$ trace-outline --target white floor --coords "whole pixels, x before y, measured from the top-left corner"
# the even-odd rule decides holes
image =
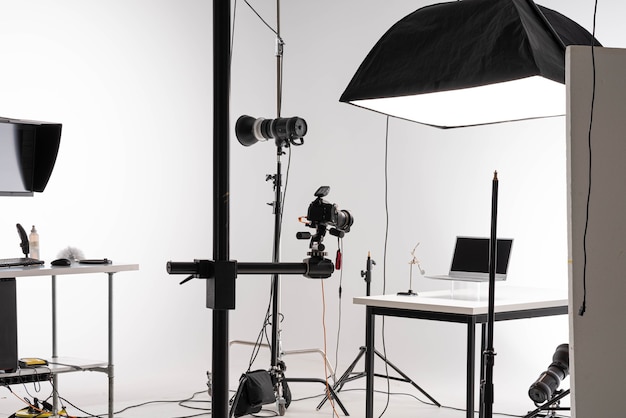
[[[180,388],[176,393],[182,393],[178,398],[172,395],[164,396],[153,390],[132,399],[116,390],[115,418],[140,418],[155,417],[174,418],[210,416],[211,403],[205,387],[199,387],[185,392],[187,388]],[[388,397],[385,392],[387,385],[386,379],[376,378],[375,409],[374,417],[405,418],[413,417],[446,418],[465,418],[466,412],[457,406],[444,405],[440,408],[424,402],[425,397],[407,383],[395,382],[390,383],[392,395]],[[309,417],[336,418],[344,416],[339,406],[335,404],[336,413],[328,402],[318,411],[317,409],[324,386],[318,383],[304,383],[294,382],[289,385],[293,396],[292,403],[285,412],[285,416],[294,418]],[[359,379],[347,384],[338,395],[351,417],[363,417],[365,413],[365,379]],[[46,393],[46,387],[38,388],[31,384],[21,386],[17,385],[13,387],[14,396],[4,387],[0,393],[0,417],[7,417],[24,406],[17,396],[35,397],[39,393]],[[75,417],[91,416],[106,417],[107,405],[101,402],[89,404],[89,397],[77,396],[70,400],[76,407],[66,404],[69,415]],[[526,406],[511,406],[508,411],[498,410],[498,406],[494,406],[494,417],[523,417],[534,407],[529,401]],[[262,411],[254,416],[263,417],[279,416],[276,404],[267,404]],[[465,400],[451,398],[450,401],[462,406]],[[193,400],[182,401],[195,393]],[[423,388],[428,382],[420,382]],[[570,416],[568,411],[561,416]],[[102,394],[106,400],[106,390]],[[173,393],[165,390],[161,393]]]
[[[163,418],[210,417],[211,402],[207,390],[206,370],[200,367],[187,376],[174,373],[146,374],[142,376],[124,374],[124,367],[116,367],[114,418]],[[389,380],[391,395],[387,396],[388,380],[377,376],[375,382],[374,417],[397,418],[466,418],[464,381],[453,381],[444,372],[436,376],[411,376],[417,384],[441,403],[441,408],[425,402],[429,399],[408,383]],[[107,377],[103,373],[84,372],[59,375],[58,390],[67,401],[63,403],[71,417],[107,417]],[[335,403],[336,413],[327,401],[318,412],[317,408],[325,388],[320,382],[290,382],[289,386],[292,396],[292,402],[285,412],[285,417],[298,418],[310,417],[337,418],[345,416]],[[53,391],[49,382],[38,384],[14,385],[10,388],[0,386],[0,418],[8,417],[25,406],[20,397],[47,399]],[[505,396],[508,390],[507,383],[495,386],[496,401],[493,407],[494,417],[523,417],[536,407],[524,393],[519,396]],[[320,378],[324,371],[323,363],[317,354],[309,355],[290,355],[285,358],[287,378]],[[360,378],[345,384],[339,398],[351,416],[361,418],[365,416],[365,378]],[[240,374],[247,366],[249,353],[245,350],[233,350],[230,365],[230,389],[234,394]],[[263,410],[254,416],[263,417],[280,416],[274,403],[265,405]],[[255,364],[257,369],[270,362],[268,353],[262,352]],[[364,369],[362,360],[354,370],[360,372]],[[476,408],[478,408],[478,388],[476,388]],[[336,376],[341,375],[345,369],[341,367]],[[560,416],[570,416],[568,410]],[[192,400],[180,402],[195,395]],[[508,376],[509,380],[516,377]]]

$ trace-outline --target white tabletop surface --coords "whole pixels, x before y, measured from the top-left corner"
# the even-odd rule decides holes
[[[106,264],[84,264],[74,263],[70,266],[51,266],[48,264],[37,266],[17,267],[5,268],[7,267],[0,268],[0,278],[10,278],[40,276],[46,276],[76,274],[101,273],[113,273],[123,271],[139,270],[139,264],[133,264],[116,263]]]
[[[468,292],[453,292],[449,290],[433,291],[418,292],[418,296],[407,296],[394,294],[363,297],[355,297],[352,303],[362,305],[401,309],[473,315],[488,314],[488,297],[485,290],[479,294]],[[495,292],[495,312],[505,312],[532,309],[557,307],[568,305],[567,289],[551,289],[516,287],[507,285],[497,285]]]

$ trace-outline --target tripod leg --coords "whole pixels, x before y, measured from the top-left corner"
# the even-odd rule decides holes
[[[342,388],[344,384],[348,382],[352,373],[358,362],[365,353],[366,349],[365,347],[360,347],[359,353],[357,356],[347,369],[332,387],[335,392],[339,392]],[[328,398],[328,394],[327,394],[318,405],[316,409],[320,410]]]
[[[406,382],[411,384],[413,386],[424,395],[437,406],[439,407],[442,405],[437,401],[411,379],[396,366],[387,359],[379,352],[376,350],[374,350],[374,353],[387,364],[395,370],[398,374],[404,378]]]
[[[311,378],[285,378],[285,381],[290,382],[301,382],[299,383],[315,382],[323,384],[324,386],[328,388],[328,392],[330,393],[330,397],[336,401],[338,405],[341,409],[345,416],[349,416],[349,414],[342,403],[339,399],[336,393],[330,385],[327,386],[327,382],[323,379]]]

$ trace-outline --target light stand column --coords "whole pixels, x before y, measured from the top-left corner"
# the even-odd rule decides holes
[[[279,377],[276,381],[276,389],[279,396],[277,400],[279,405],[285,401],[281,390],[282,376],[280,332],[280,294],[281,290],[280,283],[280,276],[277,274],[272,274],[272,322],[271,349],[271,370]],[[282,219],[282,165],[281,161],[282,149],[281,141],[277,139],[276,143],[277,147],[277,166],[274,178],[275,200],[273,204],[274,210],[274,230],[273,257],[272,261],[277,264],[280,260],[280,246]]]
[[[497,172],[494,172],[492,184],[492,202],[490,243],[489,274],[488,320],[487,333],[487,345],[483,354],[485,371],[485,379],[481,384],[481,407],[479,413],[480,418],[491,418],[494,399],[493,371],[495,355],[493,344],[494,340],[495,306],[495,276],[497,265],[496,261],[497,253],[497,216],[498,194],[498,181]]]
[[[213,7],[213,109],[213,256],[217,262],[229,260],[229,159],[229,138],[230,102],[229,98],[230,84],[230,0],[213,0]],[[228,377],[229,357],[229,309],[234,309],[235,290],[234,277],[230,277],[227,271],[219,271],[214,279],[207,280],[207,307],[213,309],[212,374],[212,418],[228,418],[229,381]]]

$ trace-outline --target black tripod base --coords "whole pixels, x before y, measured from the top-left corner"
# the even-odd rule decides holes
[[[344,406],[338,397],[334,387],[327,386],[327,382],[323,379],[309,378],[285,378],[284,380],[285,382],[304,383],[309,383],[311,382],[316,383],[320,383],[327,387],[327,392],[324,401],[327,400],[329,395],[331,396],[340,408],[345,416],[349,416],[349,414]],[[323,404],[322,402],[317,408],[318,411]]]
[[[419,391],[438,407],[442,405],[437,401],[423,389],[378,351],[374,349],[374,354],[377,356],[402,377],[398,377],[376,374],[373,375],[377,377],[386,378],[396,381],[404,382],[410,384]],[[367,350],[366,346],[360,346],[358,355],[343,374],[332,387],[338,393],[346,383],[353,381],[366,376],[366,372],[353,373],[354,369]],[[328,394],[320,403],[317,408],[318,411],[321,408],[328,398]]]

